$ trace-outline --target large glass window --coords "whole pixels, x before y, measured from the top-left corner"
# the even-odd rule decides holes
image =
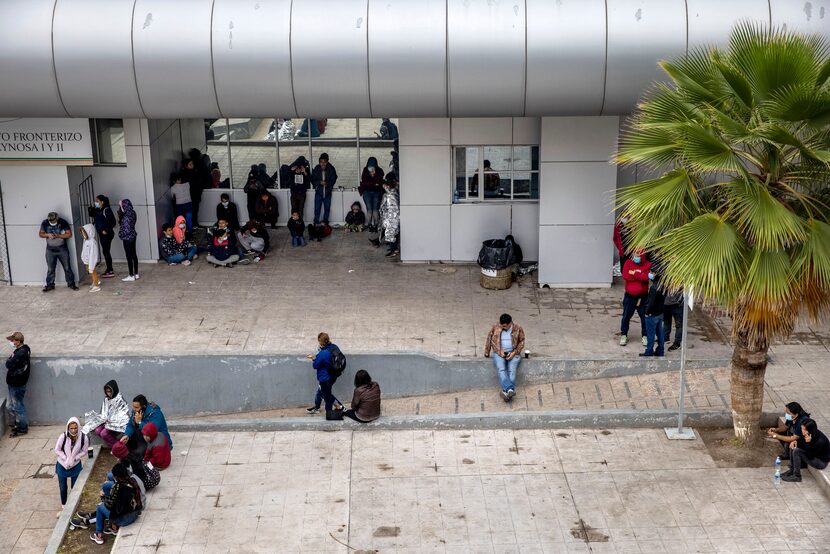
[[[355,188],[359,184],[357,138],[357,120],[353,118],[329,118],[324,120],[318,120],[319,136],[313,136],[311,140],[312,152],[311,167],[317,165],[319,157],[323,153],[328,154],[330,163],[334,166],[338,174],[337,187],[350,188]]]
[[[205,153],[211,158],[211,174],[214,185],[223,188],[230,188],[231,183],[229,166],[230,158],[230,154],[228,146],[228,137],[224,123],[225,119],[205,119],[205,140],[206,146]]]
[[[397,165],[397,143],[398,134],[397,119],[377,118],[359,119],[360,153],[360,173],[367,164],[369,158],[374,156],[379,166],[386,174],[392,171],[399,172]]]
[[[90,121],[94,162],[97,165],[126,165],[126,150],[124,128],[122,119],[92,119]]]
[[[233,183],[234,188],[243,188],[247,182],[248,176],[253,166],[257,166],[261,172],[263,168],[266,174],[272,178],[277,171],[277,152],[276,143],[271,134],[274,123],[274,119],[250,118],[225,119],[225,132],[229,138],[231,154]]]
[[[538,146],[514,146],[490,145],[488,146],[459,146],[454,149],[455,170],[454,202],[492,200],[538,200]]]

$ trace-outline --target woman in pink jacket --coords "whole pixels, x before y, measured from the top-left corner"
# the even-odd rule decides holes
[[[65,432],[58,437],[55,447],[55,452],[57,456],[56,473],[58,480],[62,508],[66,505],[68,489],[73,487],[82,469],[82,460],[86,453],[89,443],[87,436],[81,432],[78,418],[73,417],[68,420]],[[67,479],[71,479],[71,484],[67,488]]]

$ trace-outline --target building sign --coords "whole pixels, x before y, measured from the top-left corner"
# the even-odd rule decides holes
[[[89,119],[63,118],[0,118],[0,164],[5,165],[35,164],[52,165],[93,165],[93,160],[90,132]]]

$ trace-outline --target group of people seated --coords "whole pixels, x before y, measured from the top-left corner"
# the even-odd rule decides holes
[[[86,413],[83,428],[76,417],[70,418],[63,433],[58,437],[55,447],[57,473],[62,509],[66,504],[68,492],[74,485],[82,469],[82,461],[89,447],[89,433],[95,433],[119,461],[113,466],[101,488],[101,502],[89,511],[78,511],[71,520],[71,527],[86,529],[94,524],[95,530],[89,538],[98,544],[104,544],[104,534],[116,535],[119,528],[135,522],[146,505],[146,492],[160,484],[162,470],[171,465],[173,444],[164,415],[159,406],[151,402],[143,395],[134,396],[131,408],[124,399],[115,380],[111,380],[103,387],[104,397],[100,412],[92,411]]]
[[[822,470],[830,464],[830,442],[825,434],[818,429],[816,423],[798,402],[791,402],[785,405],[784,422],[777,427],[768,429],[767,435],[771,438],[779,441],[784,449],[781,458],[790,462],[790,466],[781,476],[781,480],[787,482],[798,482],[802,480],[801,471],[809,466]]]

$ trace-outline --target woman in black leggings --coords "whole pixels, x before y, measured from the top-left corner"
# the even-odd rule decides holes
[[[129,275],[121,281],[131,282],[139,279],[138,266],[138,260],[136,250],[136,244],[137,234],[135,229],[136,225],[137,215],[129,199],[124,199],[119,202],[119,238],[122,240],[127,260]]]

